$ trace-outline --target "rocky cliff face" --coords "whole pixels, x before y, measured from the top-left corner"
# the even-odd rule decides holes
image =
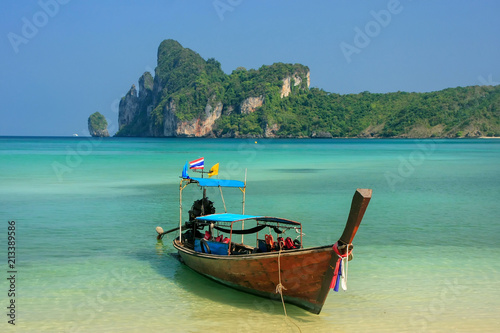
[[[119,126],[119,130],[130,124],[134,121],[137,115],[138,110],[139,106],[137,92],[135,85],[133,85],[128,92],[121,100],[119,104],[119,121],[118,119]]]
[[[165,115],[164,119],[163,134],[160,136],[169,137],[175,137],[177,133],[177,119],[175,115],[176,113],[176,108],[175,104],[173,100],[170,100],[166,105],[163,111],[164,116]],[[151,123],[150,128],[151,133],[154,133],[154,129],[153,124],[152,125]]]
[[[153,108],[153,100],[154,96],[153,92],[154,86],[154,80],[152,76],[149,72],[145,72],[139,79],[139,90],[138,92],[134,84],[127,93],[121,100],[119,104],[119,119],[118,117],[119,130],[126,136],[153,136],[148,125],[150,121],[150,115]]]
[[[264,135],[265,138],[275,138],[277,135],[278,130],[279,132],[279,125],[275,123],[275,124],[272,125],[266,124]]]
[[[92,137],[108,137],[110,136],[108,130],[106,129],[102,130],[93,128],[89,123],[89,132]]]
[[[220,118],[222,113],[223,105],[220,101],[213,106],[208,102],[205,108],[204,114],[191,120],[179,120],[176,114],[176,105],[174,101],[170,100],[165,107],[163,111],[163,126],[161,134],[156,132],[154,126],[151,126],[150,130],[151,136],[174,137],[212,137],[216,135],[213,133],[215,121]]]
[[[260,96],[258,97],[249,97],[244,100],[243,101],[240,105],[240,110],[242,114],[248,114],[254,112],[257,108],[262,106],[264,102],[264,96]]]
[[[263,66],[262,71],[238,69],[235,74],[227,75],[222,71],[218,62],[213,59],[205,60],[192,50],[184,48],[176,41],[166,40],[160,44],[158,51],[158,63],[154,78],[148,71],[139,78],[139,91],[134,84],[121,100],[119,106],[119,130],[116,136],[195,137],[212,137],[220,135],[217,129],[217,122],[220,118],[234,114],[249,115],[263,106],[272,86],[271,81],[266,84],[266,80],[282,80],[281,98],[286,98],[295,89],[309,89],[309,72],[306,66],[282,64]],[[240,91],[243,86],[250,91]],[[269,136],[276,131],[273,126]],[[261,92],[253,96],[252,92]],[[307,80],[307,85],[302,84]]]
[[[296,87],[302,85],[303,79],[300,74],[296,72],[292,76],[288,76],[283,79],[283,85],[282,87],[280,96],[281,98],[288,97],[291,92],[292,85],[294,87]],[[308,89],[310,86],[310,72],[308,71],[306,75],[306,83]]]
[[[178,122],[174,136],[181,137],[215,137],[214,131],[213,133],[215,121],[221,117],[223,105],[221,102],[217,102],[214,108],[210,104],[206,104],[205,113],[203,117],[199,117],[189,121]]]

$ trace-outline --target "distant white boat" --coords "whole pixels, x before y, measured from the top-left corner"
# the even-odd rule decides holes
[[[74,133],[76,134],[73,134],[74,137],[78,137],[78,134]]]

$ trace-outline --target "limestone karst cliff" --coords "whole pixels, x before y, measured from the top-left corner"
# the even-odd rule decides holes
[[[381,94],[365,92],[354,94],[341,95],[310,87],[310,69],[304,65],[278,63],[262,66],[258,69],[237,68],[229,75],[223,72],[220,63],[212,58],[205,60],[197,53],[173,40],[165,40],[158,46],[157,65],[154,74],[147,72],[138,79],[138,87],[134,84],[119,103],[119,129],[115,136],[190,137],[333,138],[338,137],[459,137],[500,136],[500,86],[480,86],[449,88],[439,91],[423,93],[398,92]]]
[[[258,70],[247,70],[239,68],[230,75],[226,75],[222,70],[220,64],[214,59],[205,60],[197,53],[181,46],[177,41],[165,40],[160,45],[158,51],[158,62],[154,77],[148,71],[139,78],[139,90],[134,84],[121,100],[119,106],[119,130],[116,136],[190,137],[212,137],[221,136],[221,132],[217,127],[217,120],[222,117],[237,114],[243,115],[252,113],[264,105],[267,96],[275,95],[284,98],[291,94],[292,88],[308,90],[309,86],[309,69],[302,65],[277,64],[262,67]],[[242,136],[239,129],[225,135],[235,137]]]

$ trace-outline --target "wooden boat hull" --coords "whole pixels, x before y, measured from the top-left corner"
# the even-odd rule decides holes
[[[186,247],[177,239],[172,243],[178,251],[181,259],[188,267],[201,274],[216,281],[239,290],[275,300],[281,300],[281,295],[275,291],[281,275],[281,283],[284,287],[283,292],[284,301],[298,306],[316,314],[320,313],[329,291],[334,272],[335,264],[338,258],[331,245],[305,249],[289,250],[281,252],[273,252],[225,256],[215,255],[196,252]]]
[[[239,290],[276,300],[281,300],[281,295],[278,291],[281,282],[283,301],[299,306],[315,314],[320,313],[330,289],[340,253],[343,257],[347,256],[352,249],[352,242],[360,224],[372,194],[372,189],[357,189],[353,197],[347,222],[342,235],[335,246],[331,245],[301,249],[295,249],[278,252],[266,252],[243,254],[236,253],[218,254],[204,253],[200,243],[201,253],[192,249],[196,244],[196,238],[189,248],[178,239],[174,240],[173,245],[178,251],[182,262],[195,271],[209,278]],[[301,234],[301,224],[293,221],[274,217],[241,215],[233,214],[211,214],[196,217],[195,221],[204,221],[206,226],[210,222],[210,227],[229,234],[229,243],[233,234],[233,223],[254,219],[258,222],[264,222],[278,234],[283,234],[277,227],[300,228]],[[209,180],[203,179],[194,179],[202,186],[211,186]],[[158,239],[177,228],[164,232],[162,228],[157,229]],[[231,223],[230,229],[224,229],[213,224],[218,223]],[[225,186],[241,187],[241,183],[229,183]],[[181,217],[179,227],[181,239],[182,231]],[[244,231],[258,232],[251,228]],[[186,232],[186,239],[190,239]],[[216,182],[218,187],[222,185]]]

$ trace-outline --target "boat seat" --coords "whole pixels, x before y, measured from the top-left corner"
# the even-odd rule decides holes
[[[268,250],[265,240],[259,239],[258,240],[258,248],[260,252],[268,252]]]
[[[210,250],[211,255],[212,254],[223,255],[228,255],[229,244],[225,243],[218,242],[212,241],[206,241],[207,244]],[[198,252],[203,253],[202,249],[201,248],[201,244],[200,239],[195,239],[194,247],[194,251]],[[206,251],[206,247],[204,246],[205,251]]]
[[[231,253],[236,255],[239,254],[246,254],[253,253],[257,252],[258,248],[239,243],[232,243],[232,245],[231,249],[232,249]]]

